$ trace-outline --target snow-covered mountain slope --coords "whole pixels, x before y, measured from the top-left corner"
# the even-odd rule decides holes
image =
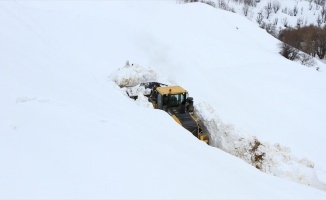
[[[217,10],[202,4],[183,5],[170,1],[139,1],[2,1],[0,5],[0,58],[0,100],[0,198],[52,199],[65,198],[109,198],[166,199],[170,198],[203,199],[232,198],[263,199],[306,198],[322,199],[326,197],[325,192],[263,173],[243,161],[220,150],[203,144],[172,120],[168,114],[142,106],[127,98],[108,76],[122,66],[127,59],[153,68],[158,75],[156,80],[177,83],[188,89],[198,105],[208,104],[212,109],[210,113],[240,130],[241,134],[253,135],[265,142],[278,143],[291,149],[296,156],[309,158],[320,170],[317,178],[321,180],[326,165],[323,157],[325,137],[321,134],[325,132],[324,115],[324,73],[287,61],[278,55],[275,40],[249,21],[231,13]]]
[[[304,26],[308,26],[312,24],[316,26],[324,26],[326,21],[325,12],[325,1],[323,0],[266,0],[250,1],[232,0],[228,1],[224,0],[207,0],[207,2],[211,2],[214,7],[221,9],[227,10],[238,14],[244,16],[255,23],[259,23],[263,22],[267,24],[275,25],[275,31],[288,27],[293,27],[295,28]],[[260,14],[261,20],[258,19]],[[184,2],[183,0],[178,2]]]

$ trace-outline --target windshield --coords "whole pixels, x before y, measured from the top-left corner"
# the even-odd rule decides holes
[[[179,106],[184,100],[185,102],[186,94],[184,93],[180,93],[182,94],[172,94],[168,95],[167,100],[167,104],[170,106]]]

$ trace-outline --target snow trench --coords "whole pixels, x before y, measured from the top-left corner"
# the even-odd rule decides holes
[[[220,149],[243,160],[263,172],[267,173],[299,183],[311,186],[318,189],[326,191],[326,184],[320,181],[317,177],[315,167],[313,162],[306,158],[299,158],[293,155],[290,149],[279,144],[271,144],[267,142],[260,141],[257,137],[246,134],[236,129],[235,125],[224,123],[220,118],[215,110],[206,102],[200,102],[195,104],[195,113],[207,130],[210,137],[210,145]],[[128,60],[124,67],[120,68],[109,75],[109,79],[118,85],[117,89],[127,96],[127,87],[132,87],[144,82],[157,81],[158,75],[153,69],[143,67],[137,64],[130,64]],[[153,108],[152,104],[148,102],[148,98],[143,95],[144,91],[140,88],[133,88],[132,91],[138,93],[138,99],[134,102],[140,106]]]
[[[306,158],[298,158],[291,153],[290,149],[279,144],[271,144],[267,142],[260,141],[257,137],[248,135],[240,132],[236,129],[234,125],[224,123],[219,117],[214,109],[209,104],[202,102],[195,105],[195,112],[208,131],[210,136],[210,145],[218,148],[239,158],[252,165],[261,171],[283,178],[314,187],[321,190],[326,190],[326,185],[318,179],[313,162]]]

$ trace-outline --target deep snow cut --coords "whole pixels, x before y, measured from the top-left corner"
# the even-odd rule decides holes
[[[210,137],[210,145],[238,157],[262,171],[270,174],[314,187],[322,190],[326,190],[326,185],[318,176],[313,162],[306,158],[298,158],[292,154],[290,149],[280,144],[271,144],[268,142],[262,142],[255,136],[251,136],[238,130],[235,125],[227,124],[221,120],[216,111],[206,102],[195,103],[195,112],[209,133]],[[119,68],[110,75],[109,78],[121,87],[120,91],[125,94],[127,92],[129,97],[136,96],[140,97],[135,102],[139,105],[153,108],[148,101],[147,97],[143,97],[151,92],[140,84],[157,80],[157,73],[150,68],[142,67],[137,64],[130,65],[128,60],[124,67]],[[127,85],[122,83],[134,83],[129,87],[124,87],[129,85]],[[132,73],[137,70],[137,73]],[[147,79],[143,77],[149,77]]]

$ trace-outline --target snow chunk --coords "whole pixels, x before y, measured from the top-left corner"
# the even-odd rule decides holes
[[[147,97],[145,97],[141,92],[140,94],[139,92],[138,97],[135,101],[137,105],[144,107],[146,107],[154,109],[153,105],[151,105],[153,104],[149,102]]]
[[[146,87],[142,84],[138,84],[138,85],[131,87],[126,88],[126,91],[127,93],[130,97],[137,96],[140,94],[146,95],[150,95],[151,91],[152,90],[148,88],[144,88]]]
[[[109,77],[114,82],[121,87],[132,87],[144,82],[149,82],[158,80],[157,79],[157,73],[153,70],[150,68],[146,68],[141,66],[137,64],[131,64],[127,61],[124,67],[120,68],[112,73]]]

